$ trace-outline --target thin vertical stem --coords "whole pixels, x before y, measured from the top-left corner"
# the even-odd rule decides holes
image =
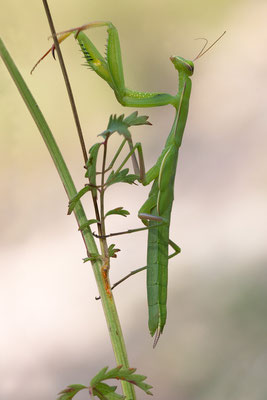
[[[60,46],[58,40],[49,6],[47,1],[43,0],[43,3],[46,13],[52,36],[57,53],[61,69],[66,87],[71,107],[76,127],[80,142],[82,150],[84,161],[86,165],[88,157],[83,135],[82,130],[74,97],[70,82],[65,65]],[[100,218],[97,201],[97,199],[93,194],[92,198],[96,216],[96,219],[99,220]],[[101,229],[101,225],[97,223],[99,235],[102,235]]]
[[[47,147],[53,161],[60,177],[69,199],[72,199],[77,193],[76,189],[71,176],[60,151],[49,127],[44,117],[21,75],[0,38],[0,54],[25,103],[35,122]],[[127,368],[129,364],[125,344],[115,303],[112,295],[106,291],[105,282],[102,275],[102,260],[98,258],[92,261],[92,265],[106,319],[111,341],[117,364],[122,365]],[[97,255],[98,251],[93,236],[89,227],[81,230],[82,236],[87,250],[88,258],[92,254]],[[77,202],[74,209],[74,213],[79,227],[85,224],[87,219],[81,202]],[[133,385],[123,380],[122,384],[123,392],[127,400],[135,400],[136,398]]]
[[[64,79],[68,94],[71,106],[72,111],[74,118],[76,127],[80,141],[81,146],[84,160],[86,165],[88,158],[86,148],[81,127],[80,121],[78,115],[78,113],[74,99],[74,98],[70,83],[66,69],[64,61],[58,41],[53,21],[48,4],[46,0],[42,0],[45,10],[50,28],[52,36],[55,46],[59,61]]]

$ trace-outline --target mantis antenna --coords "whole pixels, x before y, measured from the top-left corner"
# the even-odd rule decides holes
[[[208,40],[205,38],[199,38],[195,40],[199,40],[200,39],[205,40],[205,43],[203,47],[199,53],[194,59],[193,61],[194,61],[200,58],[212,48],[225,34],[226,32],[225,30],[205,51],[205,49],[208,43]]]

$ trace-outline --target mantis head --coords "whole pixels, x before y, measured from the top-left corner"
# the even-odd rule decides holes
[[[180,73],[184,73],[188,76],[189,76],[193,75],[194,69],[194,65],[192,61],[187,60],[182,57],[178,56],[171,56],[170,59],[174,65],[175,69]]]
[[[171,56],[170,59],[174,65],[175,69],[179,72],[179,74],[183,73],[187,75],[188,76],[192,76],[194,71],[194,63],[179,56]],[[205,43],[203,47],[199,53],[194,59],[193,61],[194,61],[200,58],[214,46],[222,37],[227,32],[225,31],[218,37],[220,38],[216,39],[206,50],[206,46],[208,45],[208,40],[204,38],[197,38],[205,40]]]

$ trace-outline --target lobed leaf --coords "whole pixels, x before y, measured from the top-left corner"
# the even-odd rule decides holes
[[[90,219],[88,220],[83,224],[79,227],[80,232],[81,231],[88,227],[92,224],[96,223],[100,223],[101,222],[96,219]]]
[[[143,125],[153,125],[148,121],[147,121],[149,117],[147,116],[138,116],[138,112],[136,111],[134,112],[124,119],[124,123],[126,123],[130,128],[130,126]]]
[[[56,400],[70,400],[80,391],[84,389],[88,389],[89,388],[85,386],[80,384],[72,384],[74,385],[70,385],[65,389],[58,393],[61,396]]]
[[[131,139],[131,135],[129,130],[128,128],[135,125],[152,125],[151,123],[146,120],[148,120],[148,116],[139,116],[138,118],[138,112],[136,111],[131,114],[128,117],[124,118],[124,114],[121,115],[117,117],[116,114],[110,116],[110,117],[107,129],[100,134],[99,136],[106,138],[108,134],[109,135],[115,132],[117,132],[122,135],[128,140]]]
[[[96,168],[97,160],[99,149],[102,144],[103,143],[96,143],[90,148],[89,153],[89,158],[86,165],[87,169],[85,176],[89,178],[89,181],[92,186],[96,186]],[[96,195],[96,189],[93,188],[92,190],[94,195]]]
[[[133,184],[136,179],[137,181],[138,177],[138,176],[134,174],[129,174],[129,169],[127,168],[115,173],[113,170],[110,174],[106,182],[106,185],[109,186],[115,183],[120,183],[118,182],[124,183]]]
[[[102,260],[102,256],[97,253],[91,253],[90,257],[83,258],[83,263],[90,261],[93,261]]]
[[[117,254],[115,253],[117,253],[122,250],[119,250],[121,249],[115,248],[115,244],[111,244],[108,248],[108,251],[109,257],[116,258],[117,258]]]
[[[122,208],[124,207],[118,207],[109,211],[105,214],[105,218],[110,215],[115,215],[113,214],[120,215],[121,215],[125,217],[131,213],[125,209]]]
[[[108,371],[107,367],[103,368],[90,382],[90,391],[101,400],[106,398],[100,396],[104,395],[108,399],[123,399],[123,397],[107,397],[110,393],[114,394],[114,386],[105,385],[103,386],[103,380],[111,379],[124,380],[137,386],[144,391],[149,395],[153,394],[148,390],[152,388],[152,386],[144,382],[146,376],[135,374],[136,368],[123,368],[122,366],[118,366]]]
[[[97,396],[100,400],[124,400],[125,398],[125,396],[124,396],[114,392],[117,388],[117,386],[110,386],[104,383],[97,383],[94,387],[90,388],[92,390],[90,390],[93,395],[93,396]]]
[[[92,398],[94,397],[100,400],[123,400],[126,398],[123,395],[116,393],[117,386],[111,386],[106,383],[102,382],[109,379],[113,379],[126,381],[137,386],[144,391],[149,395],[153,395],[152,394],[149,389],[153,387],[143,382],[147,378],[143,375],[135,374],[136,368],[124,368],[120,365],[108,371],[108,367],[105,367],[99,371],[97,375],[91,380],[89,388],[83,385],[77,384],[70,385],[59,393],[60,397],[56,400],[72,400],[75,395],[80,391],[84,389],[89,389],[89,394]]]
[[[74,209],[77,203],[83,195],[93,189],[89,186],[87,185],[79,191],[69,202],[69,205],[67,214],[70,215]]]

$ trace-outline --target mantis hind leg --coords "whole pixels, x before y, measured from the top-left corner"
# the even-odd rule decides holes
[[[153,322],[153,310],[151,310],[151,316],[152,320],[150,321],[149,322],[151,327],[153,327],[153,330],[149,330],[154,334],[153,348],[155,348],[157,344],[164,327],[166,322],[167,310],[166,304],[167,296],[167,286],[163,285],[162,284],[159,294],[158,314],[158,315],[155,316],[155,320]],[[168,257],[165,274],[168,274],[168,260],[173,257],[180,253],[181,251],[180,247],[171,240],[169,238],[168,242],[169,246],[171,246],[174,251],[172,254],[168,255]],[[155,321],[156,322],[158,326],[157,327],[155,331],[154,329],[155,325]]]
[[[112,285],[112,290],[117,286],[132,276],[138,273],[147,269],[147,266],[146,266],[133,270],[128,274]],[[180,253],[181,251],[180,247],[174,243],[174,242],[169,239],[169,244],[175,251],[174,253],[169,255],[168,258],[169,259]],[[132,232],[126,231],[122,233],[128,234],[126,233],[134,233]],[[147,227],[146,228],[142,228],[139,230],[149,229],[151,228]],[[136,230],[132,230],[134,231],[138,231],[138,229]]]

